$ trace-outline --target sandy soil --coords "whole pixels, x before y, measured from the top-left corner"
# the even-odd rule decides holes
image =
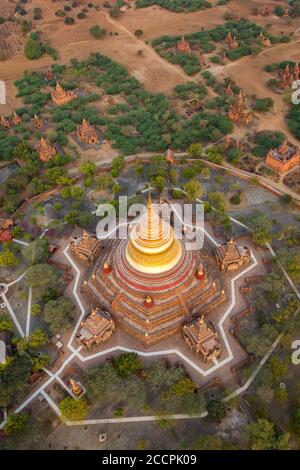
[[[297,142],[293,136],[288,131],[284,118],[286,110],[286,106],[283,101],[283,96],[275,93],[268,87],[267,82],[273,76],[263,70],[265,65],[286,60],[299,60],[300,56],[299,51],[300,38],[294,42],[287,44],[280,44],[272,48],[262,51],[257,57],[245,57],[238,61],[224,66],[214,68],[215,75],[220,78],[228,76],[237,82],[241,86],[245,93],[251,95],[255,94],[257,97],[262,98],[269,96],[274,100],[274,112],[265,115],[261,114],[259,116],[258,130],[267,129],[280,129],[288,135],[291,141]]]
[[[46,0],[34,0],[29,4],[31,11],[36,5],[42,8],[43,20],[35,25],[48,37],[52,46],[59,51],[59,62],[68,63],[71,58],[85,59],[90,52],[101,52],[123,65],[150,91],[170,94],[175,85],[191,80],[181,68],[167,62],[155,53],[148,41],[163,34],[182,34],[216,26],[224,22],[225,11],[237,12],[260,25],[273,24],[268,30],[274,34],[288,33],[296,30],[299,25],[293,20],[279,19],[271,15],[267,17],[255,16],[251,14],[254,7],[261,7],[261,2],[255,1],[233,0],[227,5],[193,13],[179,14],[173,13],[156,6],[138,10],[130,10],[117,20],[110,18],[106,9],[91,10],[85,20],[77,20],[74,26],[65,26],[63,20],[56,17],[54,12],[62,6],[58,3],[50,3]],[[273,93],[265,84],[271,76],[262,70],[266,64],[288,59],[299,59],[299,38],[295,35],[295,43],[281,44],[263,52],[254,58],[248,57],[222,67],[218,66],[210,68],[218,77],[229,76],[239,84],[247,94],[255,94],[259,97],[272,96],[275,102],[275,113],[260,117],[259,128],[271,129],[279,128],[288,133],[284,120],[284,106],[282,97]],[[35,70],[48,67],[52,62],[52,58],[46,55],[36,61],[29,61],[20,54],[0,64],[0,78],[7,81],[8,93],[8,104],[1,109],[3,113],[9,113],[16,107],[22,103],[14,97],[15,93],[13,82],[25,70]],[[90,25],[99,24],[113,34],[99,40],[93,39],[89,33]],[[137,39],[134,34],[136,29],[144,30],[144,39]],[[0,5],[0,15],[7,6],[8,1]],[[73,17],[83,7],[79,7],[71,13]],[[278,2],[268,2],[268,6],[276,6]],[[102,1],[93,3],[101,5]],[[142,56],[137,55],[141,49]]]

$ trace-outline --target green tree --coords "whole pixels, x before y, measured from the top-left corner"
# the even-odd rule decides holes
[[[24,392],[27,386],[28,380],[31,374],[32,366],[30,356],[26,353],[18,354],[14,356],[12,361],[3,369],[0,369],[0,406],[7,406],[12,403],[15,397],[18,393]]]
[[[64,297],[60,297],[55,300],[51,300],[45,305],[42,316],[45,321],[49,326],[52,334],[65,331],[72,326],[73,318],[72,312],[74,308],[72,302],[68,299]]]
[[[32,369],[34,372],[37,371],[41,370],[45,367],[50,363],[50,359],[48,355],[46,354],[40,354],[32,358]]]
[[[36,328],[33,333],[29,336],[28,340],[29,348],[38,348],[42,346],[47,343],[48,339],[48,337],[46,333],[40,328]]]
[[[80,169],[81,173],[86,176],[94,176],[96,171],[96,166],[94,162],[87,161],[82,164],[79,169]]]
[[[220,400],[213,400],[209,401],[207,406],[208,416],[215,420],[220,421],[226,416],[226,406],[224,402]]]
[[[215,192],[210,192],[208,196],[208,199],[211,205],[216,209],[222,212],[226,212],[227,208],[227,202],[225,196],[225,194],[219,191],[213,191]]]
[[[90,34],[97,39],[103,38],[106,34],[106,29],[102,28],[98,25],[93,25],[89,30]]]
[[[13,332],[14,330],[14,325],[7,313],[4,313],[0,315],[0,332],[3,331]]]
[[[187,200],[190,202],[194,202],[195,201],[203,195],[203,190],[202,186],[200,182],[196,180],[191,180],[183,185],[183,189],[186,193]]]
[[[136,353],[124,353],[119,356],[115,359],[114,360],[114,366],[116,370],[118,375],[121,377],[128,377],[134,373],[142,369],[143,368],[143,364]]]
[[[222,156],[218,148],[216,147],[209,147],[206,151],[206,156],[207,160],[213,163],[218,164],[222,162]]]
[[[282,433],[276,429],[275,423],[264,418],[259,418],[255,423],[248,425],[247,429],[249,442],[249,445],[252,450],[287,450],[290,448],[289,441],[289,433]]]
[[[164,394],[164,399],[167,400],[173,396],[177,397],[181,397],[190,394],[194,393],[196,386],[192,379],[188,378],[184,378],[174,383]]]
[[[279,361],[281,360],[276,357],[272,357],[270,363],[271,370],[274,382],[277,383],[283,379],[286,375],[288,371],[288,364],[285,362]]]
[[[201,143],[194,143],[196,144],[191,144],[188,149],[188,153],[189,157],[194,158],[201,158],[203,149]]]
[[[87,416],[88,410],[88,406],[86,400],[82,398],[77,400],[71,397],[67,397],[61,401],[59,405],[59,408],[62,414],[62,419],[65,421],[78,421],[82,420]]]
[[[124,156],[121,155],[114,158],[113,159],[111,165],[112,166],[111,173],[112,177],[116,177],[119,176],[120,172],[121,172],[125,165],[125,161]]]
[[[106,362],[105,363],[93,368],[88,369],[85,374],[85,381],[87,388],[87,392],[88,396],[92,401],[96,401],[100,400],[103,402],[118,402],[123,396],[124,388],[120,379],[114,367],[110,363]]]
[[[151,182],[159,192],[162,192],[164,190],[166,183],[165,178],[162,176],[158,175],[151,179]]]
[[[109,174],[103,173],[97,177],[95,181],[97,189],[107,191],[111,189],[114,183],[114,181],[111,175]]]
[[[38,239],[32,242],[27,246],[23,249],[23,255],[27,262],[33,264],[41,263],[45,263],[48,260],[49,256],[49,244],[47,239],[43,238],[42,239]]]
[[[193,450],[221,450],[224,448],[223,445],[221,438],[217,436],[205,435],[200,435],[195,441],[192,446]]]
[[[291,423],[293,431],[298,435],[300,435],[300,407],[298,406],[294,406],[291,413]]]
[[[20,433],[24,430],[25,430],[28,420],[28,415],[25,413],[20,413],[18,414],[9,414],[6,422],[3,429],[6,435],[9,436],[15,435]]]
[[[25,45],[24,52],[26,58],[30,60],[35,60],[40,58],[43,54],[43,49],[39,43],[39,42],[31,38],[29,38],[26,43]]]
[[[46,264],[42,263],[40,264],[35,264],[29,268],[25,275],[26,282],[28,286],[35,287],[50,287],[54,285],[58,279],[58,273],[53,266]]]
[[[19,262],[17,258],[13,252],[8,248],[4,248],[0,253],[0,266],[5,267],[12,267],[17,266]]]
[[[272,220],[264,213],[260,211],[256,210],[252,215],[249,221],[250,224],[253,229],[252,239],[256,245],[261,246],[271,242],[273,237],[272,234],[272,229],[274,224]]]

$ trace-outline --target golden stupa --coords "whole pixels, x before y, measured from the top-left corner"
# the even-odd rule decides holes
[[[141,272],[147,274],[161,274],[173,268],[179,261],[182,255],[182,244],[176,239],[174,231],[172,227],[158,215],[152,202],[150,191],[147,205],[147,209],[145,213],[138,224],[131,230],[129,240],[126,247],[126,258],[128,262],[132,267]]]

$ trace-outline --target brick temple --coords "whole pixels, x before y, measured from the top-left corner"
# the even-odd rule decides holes
[[[241,89],[240,92],[237,98],[235,103],[229,107],[228,114],[229,119],[235,123],[239,124],[250,125],[253,120],[253,113],[251,109],[247,107],[242,91]]]
[[[55,90],[51,92],[52,98],[53,103],[59,106],[66,105],[77,97],[76,93],[74,91],[70,90],[65,91],[62,87],[59,82],[58,83],[57,81]]]
[[[188,346],[201,356],[204,362],[212,361],[220,356],[221,352],[221,347],[220,343],[218,339],[218,335],[212,323],[210,322],[202,315],[201,317],[195,320],[188,324],[184,325],[183,330],[184,339]]]
[[[22,118],[20,116],[19,117],[15,111],[12,116],[12,120],[14,125],[20,125],[18,124],[22,123]]]
[[[246,264],[250,263],[250,253],[248,248],[243,246],[238,246],[235,241],[232,239],[227,242],[221,245],[217,248],[216,255],[217,260],[221,271],[235,271],[239,269]]]
[[[102,250],[96,261],[88,279],[84,284],[89,296],[110,312],[117,324],[145,345],[152,345],[181,331],[184,324],[188,322],[200,312],[206,315],[226,299],[226,294],[214,259],[206,254],[202,256],[200,251],[187,250],[185,239],[177,238],[173,227],[161,218],[161,204],[154,204],[149,196],[146,212],[130,231],[128,239],[117,239],[109,242],[109,248]]]
[[[191,49],[189,43],[185,38],[184,35],[178,42],[176,47],[178,51],[185,53],[191,53]]]
[[[0,117],[0,123],[1,127],[5,129],[9,129],[11,127],[10,124],[10,123],[7,118],[5,118],[2,114]]]
[[[33,118],[33,122],[36,128],[38,129],[42,129],[44,126],[42,118],[38,116],[35,114]]]
[[[281,89],[285,89],[291,87],[294,81],[299,80],[299,75],[300,71],[298,61],[292,68],[288,63],[284,69],[279,71],[279,86]]]
[[[88,232],[84,230],[82,237],[75,238],[70,242],[70,246],[71,252],[83,262],[89,265],[93,264],[96,260],[101,250],[101,243],[98,238],[92,235],[88,234]]]
[[[77,126],[77,134],[80,140],[85,143],[90,145],[99,143],[99,140],[96,132],[95,127],[90,124],[84,119],[83,118],[82,124]]]
[[[238,48],[239,46],[236,36],[232,37],[231,32],[228,32],[228,33],[225,39],[225,42],[228,48],[233,50]]]
[[[284,173],[290,170],[299,164],[300,160],[300,152],[298,148],[286,140],[279,147],[275,149],[271,149],[268,153],[266,159],[266,165],[271,168],[280,173]]]
[[[50,144],[47,140],[42,137],[39,143],[36,147],[41,161],[46,162],[50,161],[53,157],[57,155],[56,147],[55,146]]]
[[[113,335],[115,328],[115,322],[111,318],[108,312],[96,308],[92,309],[91,313],[85,320],[81,322],[80,327],[76,334],[76,340],[78,344],[82,346],[86,349],[91,349],[91,347],[97,344],[100,344],[106,341]]]

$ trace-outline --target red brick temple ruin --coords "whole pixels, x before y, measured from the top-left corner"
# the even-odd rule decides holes
[[[62,87],[59,82],[57,82],[55,90],[51,92],[52,98],[53,103],[59,106],[68,104],[70,102],[75,99],[76,99],[77,96],[75,92],[71,90],[65,91]]]
[[[300,71],[298,61],[292,68],[288,63],[284,69],[279,71],[279,86],[281,89],[285,89],[291,87],[294,81],[298,80],[299,78],[299,73]]]
[[[234,93],[231,87],[231,83],[228,83],[227,87],[225,88],[225,92],[227,96],[233,96],[234,94]]]
[[[0,124],[2,128],[6,129],[10,129],[10,127],[11,127],[9,122],[7,118],[5,118],[2,114],[0,117]]]
[[[77,134],[81,141],[85,143],[90,145],[99,143],[99,140],[94,126],[90,125],[85,119],[83,119],[82,124],[77,126]]]
[[[38,116],[35,114],[33,118],[33,120],[34,124],[37,129],[42,129],[44,127],[42,118]]]
[[[271,149],[268,153],[266,159],[266,165],[271,168],[280,173],[284,173],[290,170],[294,167],[298,165],[300,161],[300,152],[298,148],[286,140],[279,147],[275,149]]]
[[[178,41],[177,46],[176,46],[178,51],[185,53],[191,53],[191,49],[189,43],[185,38],[184,35],[181,40]]]
[[[231,105],[228,111],[228,115],[229,119],[235,123],[239,124],[250,125],[253,120],[253,113],[251,109],[247,107],[244,98],[242,91],[240,89],[240,92],[237,98],[235,104]]]
[[[228,32],[228,33],[225,39],[225,42],[229,49],[235,49],[239,47],[239,45],[236,36],[232,37],[231,32]]]
[[[19,117],[15,111],[12,116],[12,120],[14,125],[20,125],[18,124],[22,123],[22,118],[20,116]]]
[[[41,161],[46,162],[50,161],[53,157],[57,155],[57,152],[55,146],[48,143],[42,136],[39,143],[36,147]]]
[[[262,45],[266,47],[270,47],[272,45],[271,40],[267,37],[261,32],[260,31],[260,36],[259,34],[258,38]]]

